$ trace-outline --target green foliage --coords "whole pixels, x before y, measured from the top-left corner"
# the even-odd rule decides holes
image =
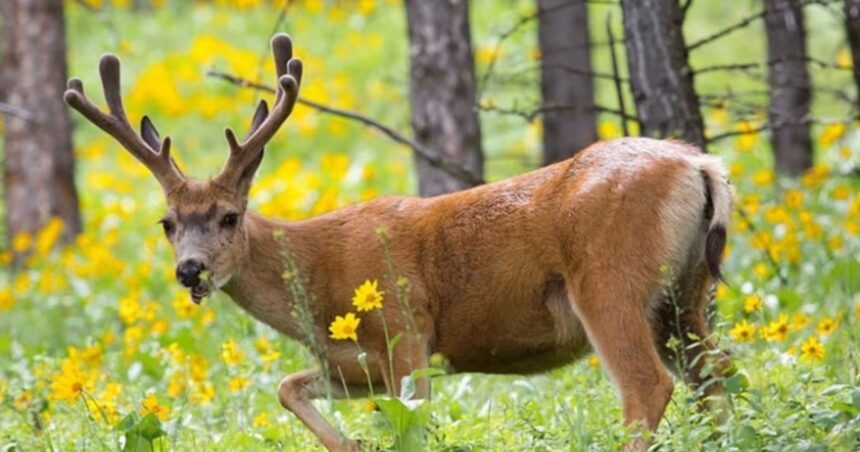
[[[75,117],[76,158],[87,232],[68,248],[51,252],[53,229],[7,244],[35,251],[27,269],[0,272],[0,450],[155,450],[322,450],[310,432],[277,402],[276,388],[283,375],[314,366],[313,353],[250,319],[221,294],[197,307],[173,280],[173,258],[155,223],[165,208],[157,185],[141,166],[100,132]],[[715,341],[732,350],[737,372],[724,378],[731,402],[727,422],[718,426],[710,413],[700,411],[693,392],[679,384],[653,441],[664,450],[855,450],[860,442],[860,196],[860,182],[850,174],[860,160],[857,124],[814,127],[818,166],[799,180],[781,180],[770,171],[771,160],[766,135],[751,134],[718,142],[709,150],[727,160],[739,194],[724,271],[729,282],[716,290]],[[282,22],[272,4],[253,0],[206,2],[146,2],[143,11],[114,6],[119,2],[87,0],[96,13],[67,1],[71,74],[83,78],[90,96],[98,101],[96,61],[101,53],[115,51],[123,60],[124,89],[132,123],[147,111],[164,135],[172,135],[181,165],[194,176],[205,177],[222,166],[228,150],[219,131],[224,125],[246,124],[260,95],[204,76],[207,69],[224,70],[271,84],[265,45],[274,28],[291,33],[306,69],[301,95],[339,107],[355,109],[405,132],[409,127],[406,36],[401,5],[390,2],[337,2],[292,4]],[[437,376],[431,402],[408,401],[415,381],[437,371],[416,372],[399,397],[375,397],[378,413],[368,409],[365,400],[321,401],[316,404],[338,429],[370,445],[399,450],[618,450],[630,436],[621,425],[620,403],[597,358],[532,377],[471,375]],[[412,157],[407,149],[361,126],[299,107],[269,147],[250,200],[252,208],[269,215],[299,219],[378,196],[413,192]],[[474,46],[480,75],[495,54],[500,75],[483,92],[482,102],[505,106],[538,104],[534,23],[522,27],[497,50],[498,36],[533,9],[535,1],[473,1]],[[532,169],[539,160],[540,124],[487,112],[482,115],[489,181]],[[694,67],[762,59],[764,42],[752,27],[692,53]],[[684,32],[692,42],[758,9],[759,3],[696,2],[689,13]],[[839,28],[822,8],[810,10],[810,48],[819,59],[840,61]],[[761,119],[761,112],[739,115],[709,104],[703,108],[710,134],[741,130]],[[708,73],[695,77],[700,91],[761,90],[760,82],[735,75]],[[410,307],[408,281],[392,267],[384,277],[398,288],[386,301]],[[849,72],[815,74],[816,84],[847,87]],[[599,117],[601,137],[616,136],[619,128],[614,116]],[[615,97],[610,84],[597,83],[597,102],[610,105]],[[608,72],[608,55],[595,50],[595,70]],[[593,5],[593,23],[602,24],[609,7]],[[829,113],[833,103],[822,96],[815,104],[816,113]],[[515,90],[500,81],[513,74],[523,74]],[[392,351],[407,338],[396,334],[388,340]],[[444,356],[433,356],[433,366],[446,367]],[[604,38],[601,27],[592,28],[596,43]]]

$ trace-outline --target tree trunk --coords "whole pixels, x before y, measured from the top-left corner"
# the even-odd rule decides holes
[[[69,118],[63,97],[67,75],[66,64],[63,0],[0,0],[4,19],[4,49],[2,83],[8,103],[29,113],[30,119],[7,115],[5,123],[4,185],[7,210],[6,218],[7,232],[10,238],[21,232],[35,233],[53,217],[61,219],[65,225],[62,240],[69,241],[81,230],[77,196],[74,181],[74,166]]]
[[[800,0],[765,0],[766,13],[765,22],[769,68],[768,81],[770,88],[769,122],[771,129],[771,139],[777,172],[792,176],[800,175],[812,166],[813,160],[812,145],[808,120],[811,102],[810,77],[807,68],[807,59],[803,11]]]
[[[597,140],[596,129],[596,116],[593,107],[593,85],[591,76],[590,43],[587,6],[585,1],[555,0],[539,0],[538,40],[541,52],[541,83],[542,103],[543,107],[564,106],[566,110],[560,111],[548,110],[543,117],[543,161],[545,165],[566,159]]]
[[[856,90],[856,106],[860,110],[860,0],[844,0],[845,27],[852,55],[853,69],[853,74]]]
[[[478,177],[483,176],[483,158],[480,126],[476,108],[476,88],[474,62],[472,54],[467,0],[428,1],[424,0],[406,0],[407,21],[410,44],[410,93],[412,125],[417,142],[442,154],[442,157],[462,167]],[[455,177],[416,156],[416,163],[419,181],[419,193],[423,196],[431,196],[469,188],[473,184]]]
[[[622,0],[625,43],[633,94],[642,135],[679,138],[705,149],[704,127],[697,96],[694,87],[692,71],[688,63],[687,52],[682,30],[682,14],[677,0]]]

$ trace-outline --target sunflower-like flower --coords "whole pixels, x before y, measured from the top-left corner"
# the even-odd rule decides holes
[[[378,290],[378,280],[366,280],[362,285],[355,289],[355,293],[352,299],[352,304],[356,307],[359,312],[369,311],[382,308],[383,292]]]
[[[331,333],[330,338],[337,340],[341,340],[350,339],[357,342],[357,335],[356,331],[360,323],[361,319],[356,317],[354,313],[350,312],[343,316],[336,316],[336,318],[329,327]]]

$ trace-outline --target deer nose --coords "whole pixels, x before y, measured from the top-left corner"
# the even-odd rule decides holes
[[[183,286],[190,288],[197,287],[200,283],[200,274],[204,268],[204,265],[198,261],[193,259],[189,259],[179,263],[176,270],[176,276]]]

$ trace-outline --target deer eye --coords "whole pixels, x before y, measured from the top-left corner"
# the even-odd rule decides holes
[[[221,227],[226,228],[231,228],[235,227],[238,223],[239,217],[237,213],[228,213],[222,218],[220,223]]]
[[[175,227],[172,221],[165,219],[163,219],[159,221],[163,229],[165,234],[170,235],[173,231]]]

